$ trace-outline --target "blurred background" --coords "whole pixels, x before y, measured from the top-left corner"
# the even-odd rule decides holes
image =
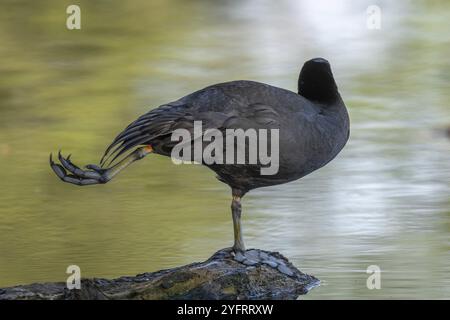
[[[43,281],[66,281],[68,264],[80,265],[82,277],[116,277],[161,269],[206,259],[219,249],[233,244],[229,188],[215,179],[214,173],[201,166],[174,166],[168,157],[151,156],[129,168],[108,185],[81,188],[60,182],[48,166],[48,155],[60,148],[78,164],[97,163],[105,148],[126,125],[144,112],[211,84],[240,79],[255,80],[295,91],[299,71],[304,61],[318,55],[329,60],[352,120],[351,138],[346,148],[327,166],[297,182],[253,191],[243,201],[243,226],[247,246],[282,252],[300,269],[321,279],[323,284],[302,298],[450,298],[450,140],[445,133],[450,124],[450,35],[449,31],[450,5],[449,1],[253,1],[161,0],[143,1],[37,1],[1,0],[0,19],[0,287]],[[81,7],[81,30],[66,29],[66,8],[73,3]],[[382,270],[381,290],[367,290],[367,266],[378,265]],[[376,4],[381,10],[381,29],[368,29],[366,8]]]

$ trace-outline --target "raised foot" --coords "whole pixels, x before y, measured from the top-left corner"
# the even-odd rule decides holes
[[[84,170],[73,164],[70,160],[70,155],[66,158],[62,156],[60,150],[58,153],[58,157],[60,164],[54,162],[52,158],[52,154],[50,154],[49,162],[51,167],[55,173],[62,181],[80,186],[105,183],[109,180],[106,174],[107,169],[103,169],[96,165],[90,164],[85,167],[89,170]]]

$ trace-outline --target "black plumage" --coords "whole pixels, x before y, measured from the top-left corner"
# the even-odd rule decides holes
[[[252,81],[235,81],[213,85],[188,95],[176,101],[165,104],[148,112],[129,125],[117,136],[106,150],[100,164],[105,165],[109,159],[113,163],[122,155],[142,145],[152,147],[146,151],[131,151],[132,159],[124,165],[119,165],[120,169],[151,152],[169,156],[176,142],[171,141],[171,135],[174,130],[182,128],[192,132],[195,121],[202,121],[203,129],[217,129],[223,132],[227,129],[279,129],[279,171],[273,175],[260,175],[261,164],[211,164],[206,166],[215,171],[220,180],[226,183],[232,188],[233,198],[232,208],[235,225],[235,250],[244,250],[240,229],[240,198],[249,191],[255,188],[284,183],[298,179],[325,165],[337,155],[347,142],[349,135],[349,119],[345,105],[339,93],[328,62],[320,57],[306,62],[301,70],[298,82],[298,93]],[[61,179],[67,182],[83,185],[83,178],[76,174],[66,175],[64,168],[68,169],[64,161],[62,167],[51,160],[52,167]],[[91,165],[88,167],[99,174],[99,183],[104,183],[118,172]]]

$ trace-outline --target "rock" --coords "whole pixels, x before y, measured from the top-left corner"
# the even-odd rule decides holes
[[[80,300],[93,299],[97,300],[110,299],[155,299],[296,299],[300,294],[305,294],[312,288],[319,284],[319,280],[298,270],[284,257],[280,254],[255,249],[245,252],[245,256],[241,254],[243,263],[236,261],[239,253],[234,256],[231,249],[227,248],[219,251],[206,261],[151,273],[145,273],[130,277],[126,276],[111,280],[105,279],[81,279],[81,290],[68,290],[65,283],[49,283],[33,284],[0,289],[0,300],[28,299],[63,300]],[[247,257],[248,252],[250,257],[259,256],[268,258],[267,262],[260,263]],[[275,261],[282,261],[284,265],[278,264],[278,268],[274,268],[270,263],[275,264]],[[249,261],[255,264],[249,267],[244,261]]]
[[[272,267],[273,268],[277,268],[278,264],[276,262],[269,260],[263,260],[262,263],[266,264]]]
[[[285,262],[279,259],[273,258],[272,261],[273,261],[280,265],[285,266],[286,266]]]
[[[241,252],[237,252],[234,256],[234,259],[239,262],[243,262],[246,258]]]
[[[277,269],[281,272],[289,276],[293,276],[295,272],[291,271],[292,270],[285,265],[281,264],[279,265],[278,265]]]
[[[260,258],[263,260],[267,260],[269,259],[269,255],[263,251],[260,251]]]
[[[245,259],[242,263],[246,265],[251,266],[255,265],[259,262],[249,259]]]
[[[261,261],[260,260],[260,256],[258,251],[254,249],[252,249],[245,252],[245,257],[250,260],[257,262]]]

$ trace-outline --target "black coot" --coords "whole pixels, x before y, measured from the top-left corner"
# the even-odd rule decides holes
[[[133,162],[152,152],[169,156],[175,143],[170,138],[175,129],[186,129],[192,133],[195,121],[202,121],[202,130],[217,129],[224,133],[226,129],[279,129],[279,150],[278,171],[271,175],[262,175],[260,170],[262,166],[259,162],[255,164],[204,164],[217,173],[219,179],[229,185],[232,190],[232,214],[234,226],[234,251],[245,251],[240,224],[241,208],[241,197],[254,188],[284,183],[298,179],[325,165],[335,157],[345,145],[349,137],[349,120],[346,108],[335,83],[328,61],[322,58],[316,58],[306,62],[301,70],[298,82],[298,93],[252,81],[235,81],[213,85],[188,95],[176,101],[161,106],[141,116],[120,133],[107,149],[101,161],[102,167],[108,158],[114,156],[112,161],[124,153],[134,148],[135,149],[115,165],[107,169],[94,165],[86,166],[87,170],[81,169],[73,164],[68,157],[59,156],[60,164],[54,163],[50,154],[50,166],[62,181],[82,186],[108,182],[119,172]]]

